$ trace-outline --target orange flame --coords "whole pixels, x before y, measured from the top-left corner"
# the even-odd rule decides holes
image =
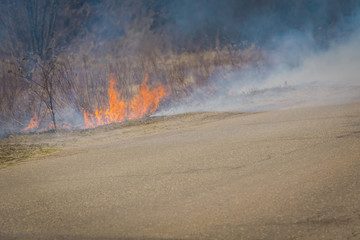
[[[160,99],[167,95],[165,88],[161,87],[161,86],[150,91],[148,86],[147,85],[148,75],[146,74],[144,80],[139,87],[138,96],[134,98],[131,102],[129,109],[130,109],[129,119],[134,119],[143,117],[147,113],[151,114],[155,113],[156,110]]]
[[[85,123],[85,128],[91,128],[107,124],[121,122],[127,119],[131,120],[132,119],[140,118],[147,114],[153,114],[157,109],[160,100],[169,94],[167,90],[161,85],[159,87],[151,89],[147,84],[148,78],[148,74],[146,74],[144,80],[140,85],[136,96],[126,104],[121,98],[121,94],[116,89],[116,82],[112,74],[110,77],[110,82],[108,90],[109,100],[108,107],[101,107],[95,110],[93,114],[88,111],[84,111],[83,115]],[[34,111],[34,115],[29,124],[23,131],[28,131],[39,127],[41,120]],[[75,127],[81,127],[79,126],[71,126],[63,123],[61,129],[69,129]],[[51,129],[55,129],[55,125],[51,124],[46,128],[39,129],[42,131],[46,131]]]
[[[23,131],[27,131],[31,130],[35,128],[38,128],[40,121],[41,121],[37,116],[36,112],[34,112],[34,116],[30,119],[30,122],[28,126],[27,127],[23,129]]]
[[[153,114],[156,110],[158,106],[160,100],[164,97],[168,95],[167,91],[164,87],[160,85],[160,86],[151,90],[147,84],[148,78],[148,74],[146,74],[144,80],[141,84],[138,91],[137,96],[131,99],[129,107],[125,102],[121,100],[121,95],[116,89],[116,83],[112,74],[110,77],[110,85],[108,90],[109,98],[109,106],[106,108],[101,106],[99,109],[95,109],[94,114],[90,114],[88,111],[84,111],[83,114],[86,128],[90,128],[106,124],[120,122],[124,121],[126,119],[134,119],[143,117],[146,114]]]

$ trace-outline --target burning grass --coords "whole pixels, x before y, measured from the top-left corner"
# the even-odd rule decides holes
[[[23,132],[38,131],[42,132],[45,131],[54,130],[59,128],[66,129],[86,129],[109,124],[122,122],[128,120],[139,119],[155,113],[158,107],[160,100],[169,95],[169,90],[164,87],[161,83],[158,83],[158,87],[152,88],[147,84],[148,80],[148,74],[145,75],[145,78],[138,88],[137,95],[128,101],[123,100],[121,94],[122,91],[117,91],[116,86],[116,82],[113,75],[111,73],[110,78],[108,92],[109,97],[107,106],[105,105],[91,111],[83,110],[83,116],[84,124],[75,126],[67,123],[64,123],[60,126],[52,124],[44,128],[39,128],[39,124],[41,123],[42,119],[37,116],[35,111],[28,126],[22,130]]]
[[[246,49],[238,49],[227,47],[211,51],[186,52],[177,54],[156,49],[146,54],[141,52],[137,55],[130,55],[119,57],[106,56],[106,61],[91,54],[68,56],[70,55],[60,55],[55,63],[57,69],[53,77],[52,105],[50,105],[46,92],[35,84],[31,84],[25,81],[17,75],[12,73],[17,71],[15,65],[9,62],[0,62],[0,93],[0,113],[0,133],[29,132],[41,132],[54,129],[49,108],[54,111],[56,119],[56,129],[83,129],[140,118],[153,113],[170,103],[185,98],[198,88],[204,87],[210,78],[226,79],[227,73],[245,66],[256,64],[263,58],[263,53],[252,46]],[[39,82],[43,81],[43,76],[35,73],[31,76]]]
[[[108,107],[103,107],[95,110],[93,115],[88,112],[84,111],[84,119],[86,126],[86,128],[90,128],[107,124],[121,122],[127,119],[131,120],[141,118],[148,114],[154,114],[157,109],[159,103],[162,98],[168,95],[168,91],[160,83],[160,86],[156,88],[151,89],[147,84],[148,79],[148,75],[146,73],[144,81],[140,84],[139,89],[137,94],[128,104],[121,99],[121,93],[117,91],[115,87],[116,83],[113,76],[110,74],[110,85],[108,90],[109,100]]]

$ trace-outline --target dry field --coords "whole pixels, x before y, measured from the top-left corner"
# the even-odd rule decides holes
[[[227,113],[197,113],[151,118],[97,128],[93,130],[12,136],[1,143],[3,148],[16,143],[10,153],[17,147],[26,160],[0,169],[0,239],[355,239],[360,239],[360,103],[347,104],[247,114]],[[22,154],[24,145],[32,144],[33,152]],[[2,160],[7,162],[15,160],[4,151]]]

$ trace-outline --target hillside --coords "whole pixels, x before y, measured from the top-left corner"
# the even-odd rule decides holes
[[[121,125],[112,125],[90,131],[25,136],[33,143],[46,142],[60,146],[62,150],[50,156],[30,160],[0,170],[0,239],[226,239],[285,239],[317,239],[321,236],[326,239],[358,239],[360,235],[360,184],[359,180],[360,132],[360,103],[345,104],[251,114],[215,113],[199,113],[153,118]]]

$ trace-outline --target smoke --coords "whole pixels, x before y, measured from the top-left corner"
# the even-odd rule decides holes
[[[353,16],[350,22],[347,18],[339,24],[338,33],[344,33],[342,37],[332,39],[326,46],[318,43],[311,31],[305,31],[291,30],[284,34],[273,37],[267,46],[268,66],[260,68],[256,67],[248,67],[236,72],[232,72],[227,79],[211,79],[208,86],[197,90],[186,99],[172,104],[156,114],[165,115],[190,112],[219,111],[251,112],[286,109],[309,106],[315,106],[346,103],[360,100],[360,37],[359,18]]]
[[[358,98],[357,66],[359,62],[358,47],[359,34],[356,30],[359,22],[355,10],[359,5],[358,1],[324,0],[276,0],[272,1],[260,0],[249,1],[227,0],[186,0],[178,1],[156,0],[123,1],[87,0],[57,2],[16,0],[0,2],[0,64],[0,132],[22,131],[35,112],[43,120],[41,125],[48,125],[51,121],[48,109],[49,98],[45,91],[35,84],[47,79],[40,75],[41,66],[55,59],[56,69],[53,85],[56,122],[59,126],[70,125],[75,128],[84,123],[83,110],[91,112],[108,103],[108,76],[114,74],[124,101],[132,99],[145,74],[149,74],[149,83],[154,85],[158,81],[169,88],[173,93],[168,100],[169,104],[164,107],[165,101],[159,104],[164,109],[158,115],[200,111],[257,111],[354,101]],[[262,55],[249,46],[267,55],[261,66],[253,66]],[[242,55],[245,63],[253,64],[240,70]],[[239,54],[242,48],[250,52],[249,56]],[[191,92],[190,96],[180,101],[172,102]],[[19,77],[20,69],[28,81]]]

